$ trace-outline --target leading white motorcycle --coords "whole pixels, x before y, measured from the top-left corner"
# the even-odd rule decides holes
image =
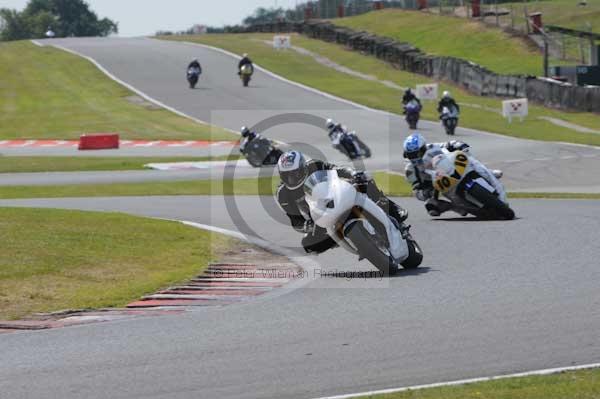
[[[423,256],[421,249],[409,232],[409,228],[403,224],[399,226],[396,221],[391,219],[382,209],[365,194],[358,191],[353,184],[339,177],[336,171],[317,171],[308,177],[304,185],[305,199],[309,207],[311,216],[315,224],[327,230],[328,235],[341,247],[359,256],[360,259],[366,258],[381,271],[393,276],[398,270],[400,265],[407,269],[417,268],[421,264]]]
[[[486,219],[500,219],[511,220],[515,218],[515,213],[509,206],[504,189],[501,184],[491,171],[480,162],[474,158],[461,151],[448,152],[444,151],[432,158],[431,164],[432,169],[425,171],[431,175],[434,190],[449,199],[452,203],[454,209],[461,209],[478,217]]]

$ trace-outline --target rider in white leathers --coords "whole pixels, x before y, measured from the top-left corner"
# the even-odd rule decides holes
[[[431,175],[425,171],[432,170],[432,161],[434,157],[445,152],[461,151],[469,155],[474,169],[496,189],[502,201],[506,201],[506,192],[497,177],[501,177],[502,171],[490,171],[470,154],[470,146],[466,143],[454,140],[448,142],[427,144],[423,136],[415,132],[415,134],[408,136],[404,143],[404,156],[408,161],[405,168],[405,174],[406,178],[411,184],[416,197],[420,200],[425,202],[425,206],[428,212],[432,216],[438,216],[446,211],[453,210],[464,216],[466,211],[454,208],[451,202],[437,198],[432,182]]]

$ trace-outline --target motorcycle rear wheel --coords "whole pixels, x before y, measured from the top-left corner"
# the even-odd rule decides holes
[[[376,267],[386,275],[395,275],[398,271],[398,265],[390,255],[383,252],[375,242],[374,243],[373,237],[365,228],[362,222],[356,222],[350,226],[345,233],[356,247],[360,255],[368,260]]]
[[[468,193],[484,205],[484,209],[478,216],[488,219],[513,220],[515,217],[515,213],[508,205],[503,202],[494,194],[477,184],[475,184],[469,189]]]

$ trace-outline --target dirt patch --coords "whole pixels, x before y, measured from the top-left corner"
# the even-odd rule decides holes
[[[137,105],[150,110],[159,110],[163,108],[159,106],[158,105],[148,101],[141,97],[136,95],[131,96],[125,97],[125,100],[135,105]]]

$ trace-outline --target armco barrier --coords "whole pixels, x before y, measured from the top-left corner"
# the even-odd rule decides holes
[[[392,39],[333,25],[331,22],[319,20],[309,20],[302,22],[291,22],[271,23],[246,27],[237,27],[231,32],[296,32],[312,38],[337,43],[364,54],[372,55],[387,62],[400,69],[437,79],[450,81],[477,95],[516,98],[527,97],[530,101],[542,104],[548,107],[600,113],[600,87],[578,87],[532,76],[504,75],[497,74],[481,66],[465,60],[449,57],[427,55],[408,43],[397,42]]]
[[[78,148],[80,150],[90,150],[113,149],[119,149],[119,134],[94,134],[92,135],[81,135]]]

